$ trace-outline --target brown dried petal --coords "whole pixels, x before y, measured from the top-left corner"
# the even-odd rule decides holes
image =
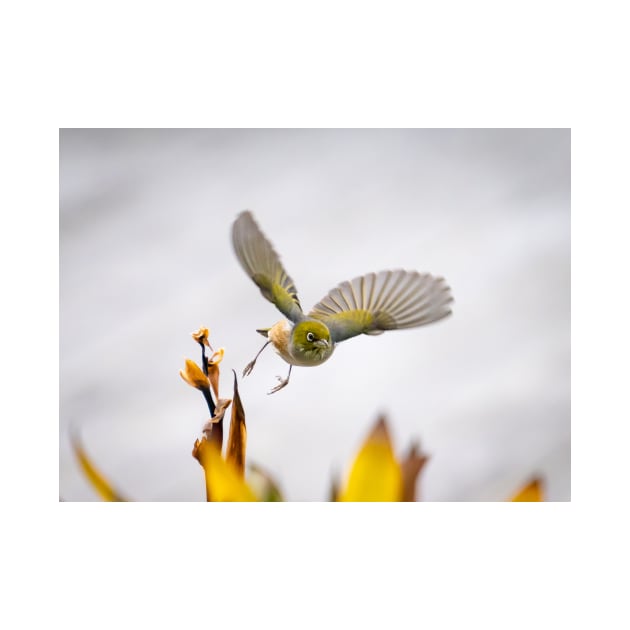
[[[226,454],[226,460],[233,462],[237,471],[244,477],[247,434],[245,420],[245,414],[239,394],[236,373],[234,373],[234,394],[229,433]]]
[[[218,399],[215,409],[215,415],[207,421],[202,430],[205,435],[209,438],[211,432],[217,428],[222,422],[226,411],[232,401],[231,399]]]
[[[214,394],[217,399],[219,398],[219,384],[220,370],[219,365],[223,359],[224,353],[224,348],[221,348],[213,354],[208,360],[207,364],[208,374],[208,379],[212,387]]]
[[[408,452],[401,462],[403,478],[403,501],[414,501],[418,500],[417,491],[417,481],[419,474],[429,459],[427,455],[421,453],[418,443],[413,443]]]

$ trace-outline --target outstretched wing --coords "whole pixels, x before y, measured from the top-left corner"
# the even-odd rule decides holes
[[[409,328],[420,326],[440,320],[451,313],[449,305],[453,299],[448,286],[443,278],[413,271],[395,270],[369,274],[342,283],[328,293],[312,310],[308,316],[324,322],[330,330],[333,341],[338,342],[360,334],[380,334],[386,330]]]
[[[288,275],[283,267],[277,254],[270,243],[260,229],[249,211],[243,211],[236,219],[232,228],[232,240],[235,253],[242,267],[260,289],[263,296],[271,302],[287,317],[294,322],[300,321],[304,316],[297,295],[297,290],[292,279]]]

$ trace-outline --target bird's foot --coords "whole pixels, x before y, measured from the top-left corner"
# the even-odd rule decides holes
[[[268,394],[272,394],[277,392],[283,388],[289,383],[289,379],[284,379],[279,376],[277,376],[278,381],[279,379],[279,384],[270,391],[269,390]]]
[[[249,375],[252,371],[255,365],[256,361],[256,359],[254,359],[254,360],[247,364],[243,371],[242,375],[245,377]]]

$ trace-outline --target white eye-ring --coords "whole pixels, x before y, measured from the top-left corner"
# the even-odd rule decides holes
[[[312,342],[315,340],[315,336],[312,332],[308,332],[306,336],[307,340],[307,341]]]

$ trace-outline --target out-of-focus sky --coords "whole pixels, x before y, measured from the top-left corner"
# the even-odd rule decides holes
[[[294,368],[289,386],[271,397],[266,394],[288,367],[270,348],[260,358],[252,375],[239,381],[248,427],[248,459],[273,473],[288,500],[325,500],[334,474],[341,476],[379,412],[386,412],[399,453],[415,438],[431,456],[420,481],[424,500],[504,500],[535,473],[543,477],[549,500],[570,500],[570,130],[543,129],[496,130],[61,130],[60,140],[60,496],[65,500],[92,500],[96,498],[78,468],[68,442],[69,426],[78,427],[87,452],[118,488],[135,500],[205,500],[202,470],[190,451],[208,415],[203,398],[177,375],[185,357],[200,358],[189,332],[208,325],[213,346],[225,346],[222,394],[231,395],[231,368],[239,373],[263,344],[255,329],[269,326],[282,317],[241,270],[231,249],[229,227],[240,210],[251,209],[297,285],[303,307],[307,310],[337,283],[367,272],[391,268],[417,269],[446,277],[455,298],[452,318],[422,328],[351,339],[339,345],[330,361],[316,368]]]

